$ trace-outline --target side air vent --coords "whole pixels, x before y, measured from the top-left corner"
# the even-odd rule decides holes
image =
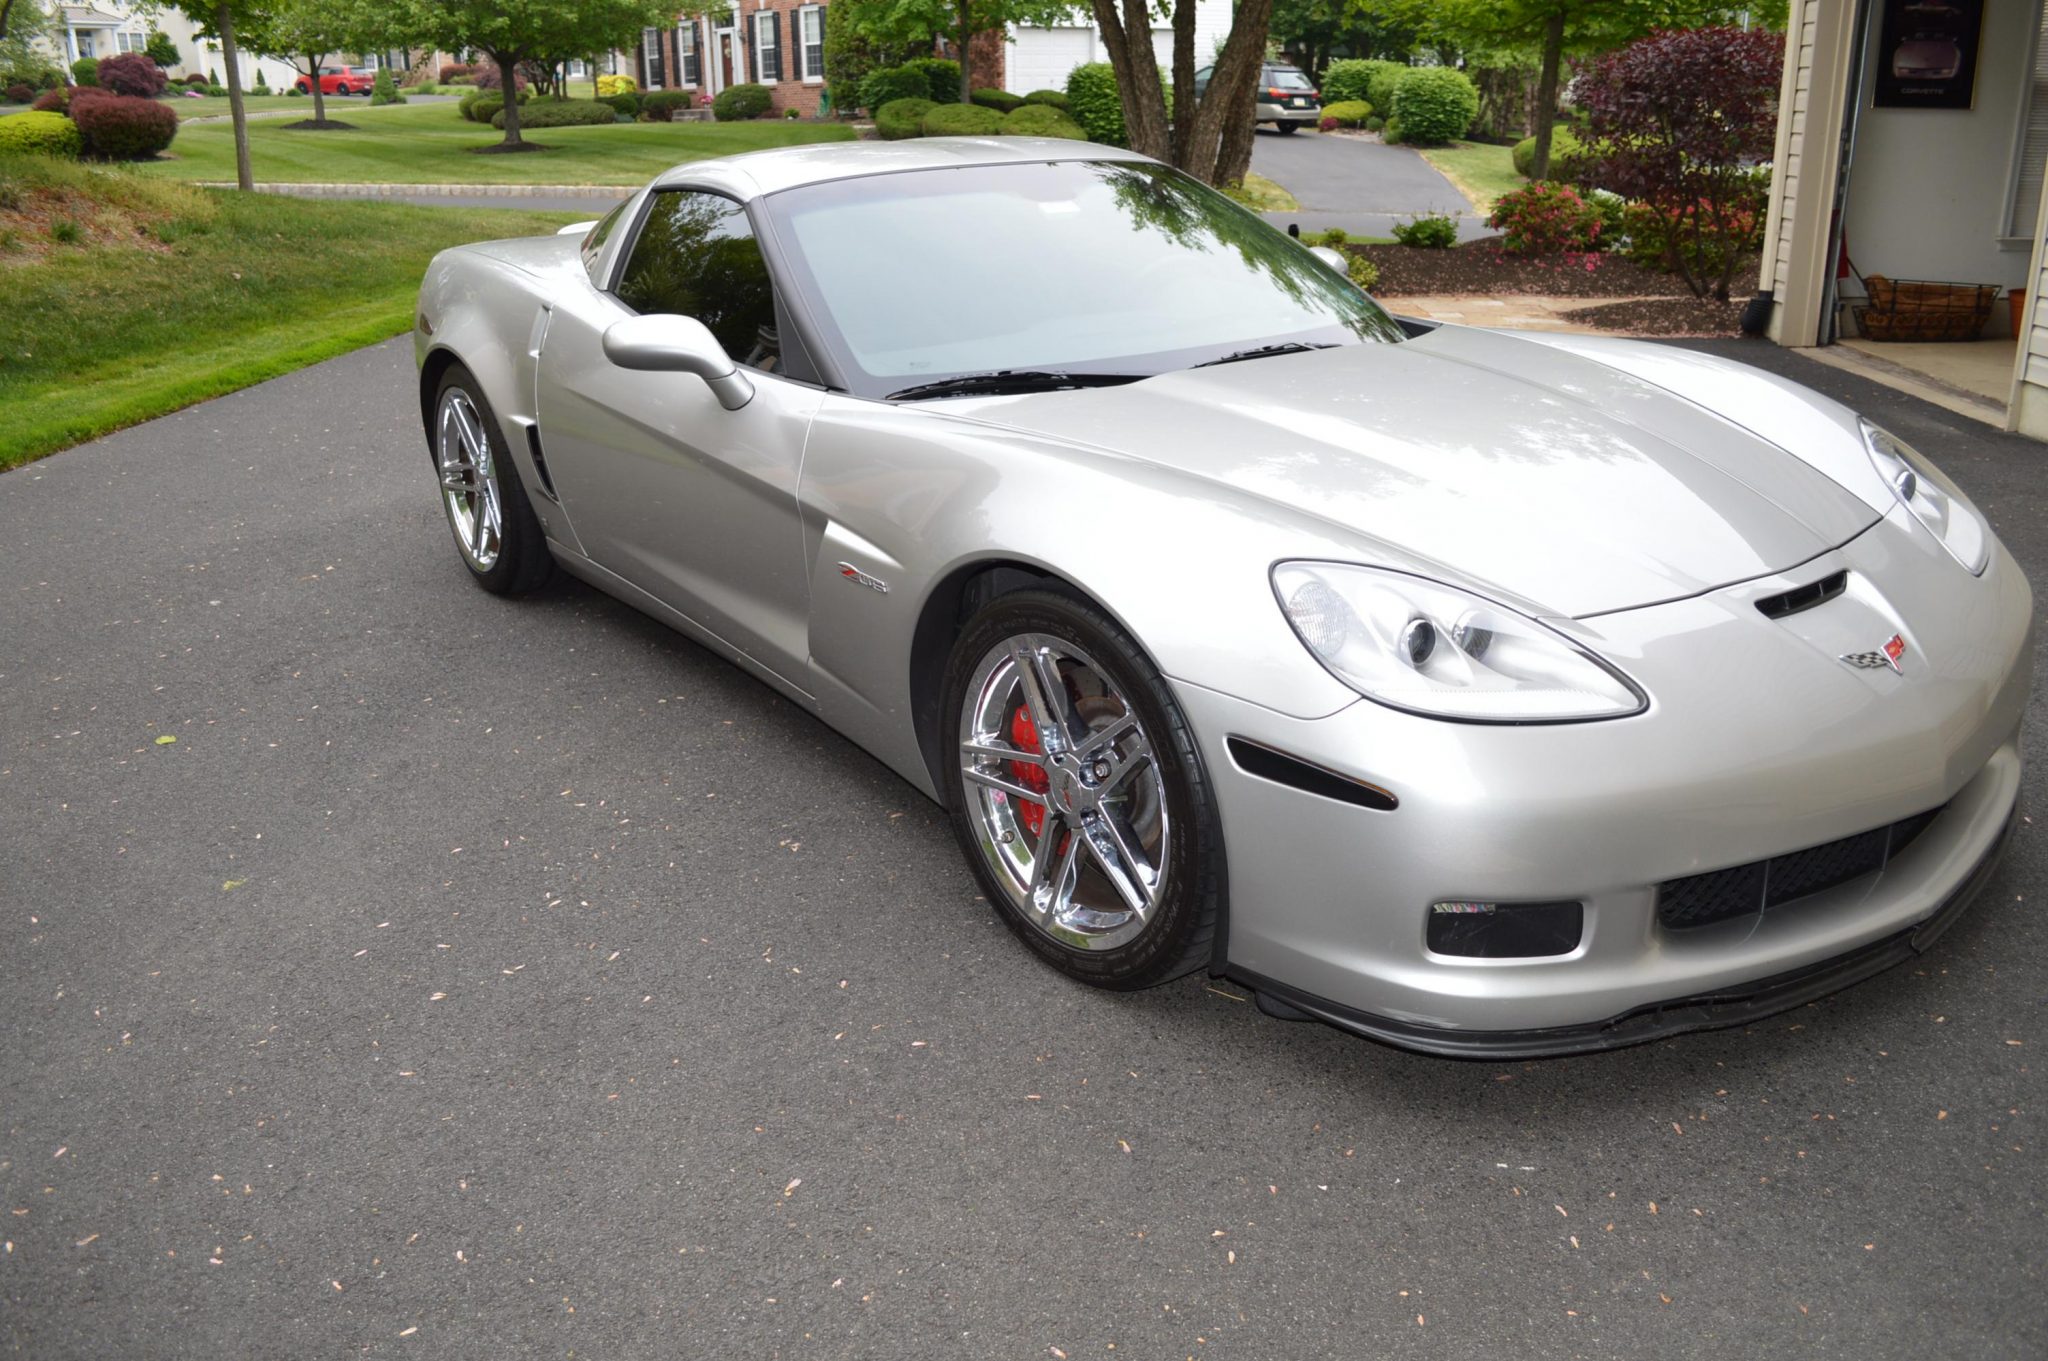
[[[537,423],[530,423],[525,426],[530,455],[543,492],[551,499],[559,502],[544,455]]]
[[[1393,794],[1376,786],[1344,776],[1265,746],[1232,736],[1227,743],[1232,760],[1248,774],[1322,797],[1378,811],[1393,811],[1399,802]]]
[[[1768,618],[1778,619],[1813,608],[1842,594],[1846,588],[1847,571],[1839,571],[1807,585],[1757,600],[1755,607]]]

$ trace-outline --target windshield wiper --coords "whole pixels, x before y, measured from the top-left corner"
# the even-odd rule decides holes
[[[1240,350],[1191,366],[1198,368],[1263,357],[1325,349],[1338,347],[1334,343],[1284,342]]]
[[[886,400],[906,400],[936,397],[1032,392],[1116,385],[1138,381],[1150,375],[1097,373],[1070,373],[1041,370],[1002,370],[986,373],[961,375],[912,386],[887,394]]]

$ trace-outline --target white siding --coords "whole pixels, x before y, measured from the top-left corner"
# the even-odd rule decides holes
[[[1107,50],[1094,24],[1045,28],[1022,25],[1012,26],[1006,52],[1006,88],[1017,95],[1041,88],[1064,89],[1068,74],[1078,65],[1108,60]],[[1195,63],[1197,69],[1212,64],[1217,43],[1230,32],[1232,9],[1230,0],[1196,0]],[[1171,28],[1153,28],[1152,37],[1157,64],[1171,71],[1173,40]]]

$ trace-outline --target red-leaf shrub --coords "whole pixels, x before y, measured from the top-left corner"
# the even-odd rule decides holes
[[[1742,257],[1755,249],[1753,219],[1761,204],[1758,176],[1749,168],[1772,158],[1777,123],[1775,103],[1782,76],[1783,35],[1757,30],[1711,27],[1656,33],[1600,58],[1573,83],[1572,99],[1590,118],[1591,141],[1605,143],[1598,182],[1631,198],[1645,200],[1663,212],[1668,222],[1666,262],[1698,296],[1728,297],[1730,281]]]
[[[211,82],[205,74],[193,73],[184,77],[182,83],[190,87],[198,88],[208,86]]]
[[[469,63],[445,63],[439,68],[438,81],[445,83],[472,76],[475,70]]]
[[[57,86],[44,92],[35,99],[32,105],[32,111],[64,113],[68,110],[72,87],[66,86]]]
[[[69,114],[80,130],[84,154],[97,159],[131,160],[152,158],[170,145],[176,134],[179,120],[174,110],[165,104],[151,99],[94,92],[89,96],[74,97]]]
[[[167,76],[145,53],[125,53],[99,59],[97,70],[100,87],[121,95],[150,98],[161,95],[167,83]]]
[[[36,96],[36,92],[26,84],[16,83],[7,87],[6,96],[9,101],[15,103],[31,103]]]
[[[474,70],[473,75],[478,89],[493,90],[501,88],[501,71],[496,62],[479,63]],[[529,83],[524,74],[514,67],[515,89],[522,91],[527,89]]]
[[[1504,231],[1503,251],[1513,255],[1551,255],[1598,250],[1603,230],[1602,213],[1567,185],[1545,180],[1499,197],[1487,225]]]

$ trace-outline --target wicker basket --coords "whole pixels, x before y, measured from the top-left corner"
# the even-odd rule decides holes
[[[1988,320],[1999,291],[1996,286],[1911,280],[1893,280],[1877,274],[1865,277],[1870,303],[1853,309],[1861,335],[1877,341],[1958,341],[1978,338]]]

